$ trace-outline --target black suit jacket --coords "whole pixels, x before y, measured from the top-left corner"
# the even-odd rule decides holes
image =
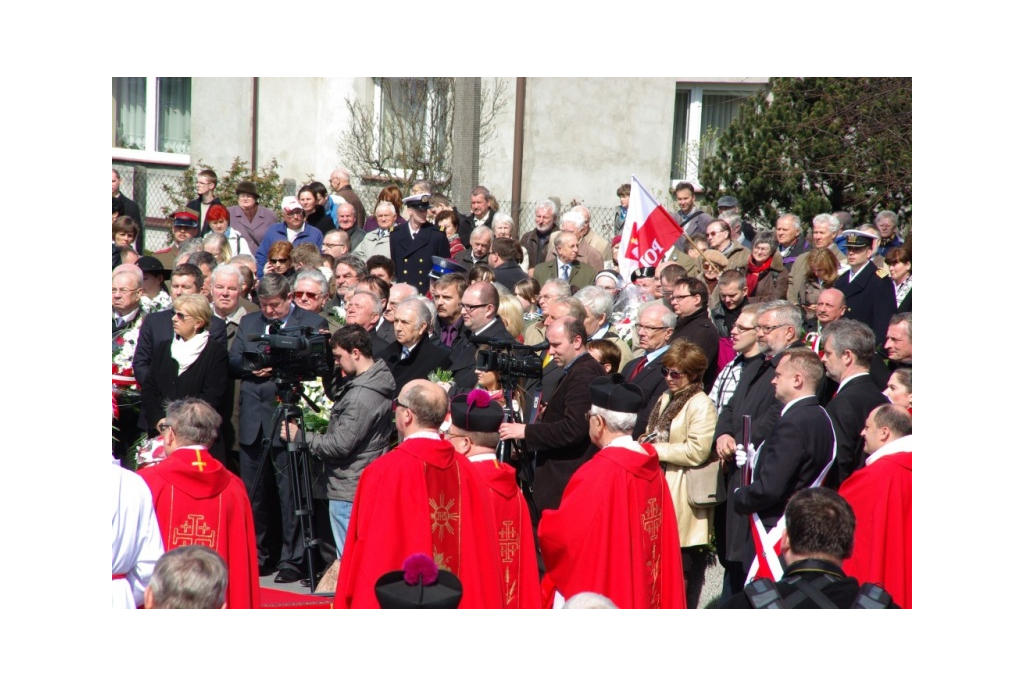
[[[643,391],[644,399],[644,404],[638,414],[636,425],[633,432],[634,439],[645,433],[649,417],[654,405],[667,389],[667,384],[661,372],[663,353],[658,358],[645,365],[635,378],[630,380],[635,369],[646,356],[631,360],[622,370],[622,374],[629,382],[638,386]]]
[[[202,217],[202,202],[201,197],[197,197],[187,203],[186,207],[193,210]],[[210,230],[208,221],[205,220],[201,228],[201,232],[206,232]],[[208,207],[216,205],[223,205],[220,199],[215,197]]]
[[[558,508],[563,492],[573,473],[598,451],[589,439],[589,423],[585,415],[591,407],[589,387],[592,380],[604,374],[603,366],[585,352],[572,363],[549,399],[540,422],[526,425],[524,442],[527,449],[536,451],[535,479],[533,489],[533,498],[538,512]]]
[[[799,490],[809,487],[832,459],[835,440],[831,423],[826,412],[818,403],[817,398],[812,396],[798,401],[778,419],[771,433],[761,448],[750,485],[741,488],[731,496],[731,505],[736,513],[744,516],[757,512],[768,530],[774,527],[783,514],[788,498]]]
[[[169,309],[147,315],[143,320],[133,360],[133,368],[135,376],[141,387],[149,370],[156,349],[160,344],[171,340],[174,336],[172,319],[174,314],[173,309]],[[214,315],[209,324],[210,341],[219,343],[223,347],[227,348],[227,336],[225,322]]]
[[[427,379],[428,375],[437,368],[446,369],[450,368],[451,360],[447,350],[437,346],[424,337],[413,349],[407,359],[401,360],[402,345],[396,341],[390,344],[384,351],[382,357],[394,377],[396,389],[394,397],[397,397],[399,392],[405,384],[412,380],[419,379]]]
[[[453,383],[450,393],[453,397],[460,392],[467,392],[476,386],[477,378],[475,373],[476,363],[477,345],[471,342],[468,337],[474,334],[460,322],[459,327],[459,333],[450,350],[451,369],[453,376]],[[495,339],[509,341],[513,340],[500,318],[495,318],[493,323],[479,336],[486,340]]]
[[[142,388],[142,406],[150,437],[155,437],[158,433],[156,429],[157,422],[165,416],[165,402],[192,396],[204,400],[217,410],[223,421],[231,419],[231,413],[224,404],[228,383],[228,357],[226,348],[211,337],[198,357],[183,374],[178,374],[178,364],[171,356],[171,339],[160,343],[155,353],[150,371]],[[224,427],[222,422],[221,434]]]
[[[493,269],[496,282],[500,283],[506,287],[510,292],[514,292],[514,288],[517,283],[528,278],[527,273],[516,263],[511,261],[504,263]]]
[[[884,343],[890,319],[896,311],[895,293],[890,277],[879,277],[875,266],[869,262],[851,283],[848,273],[840,276],[834,287],[845,294],[847,310],[846,317],[868,324],[875,334],[876,346]]]
[[[421,295],[426,295],[429,290],[429,274],[433,267],[433,256],[450,258],[449,242],[444,233],[439,231],[436,226],[430,223],[425,223],[419,228],[414,239],[410,234],[409,226],[396,226],[389,235],[391,256],[396,266],[396,281],[412,285],[417,288]]]
[[[276,385],[267,378],[258,378],[247,372],[242,371],[243,353],[259,351],[263,343],[251,342],[248,337],[265,333],[267,324],[267,320],[260,311],[242,316],[238,330],[229,353],[229,366],[231,377],[242,379],[240,391],[240,410],[239,443],[248,445],[255,444],[262,426],[264,437],[271,437],[271,424],[276,405]],[[316,330],[328,328],[327,321],[319,315],[295,306],[286,323],[287,327],[300,326],[310,326]]]
[[[866,457],[864,453],[864,439],[861,434],[867,417],[873,409],[889,401],[881,392],[868,374],[850,380],[826,405],[826,410],[833,423],[837,442],[836,461],[825,483],[830,487],[836,488],[855,471],[863,467]]]
[[[395,335],[393,322],[383,319],[381,324],[376,330],[376,336],[380,338],[390,345],[390,344],[395,342]]]
[[[718,371],[717,366],[719,350],[719,337],[717,329],[705,309],[697,312],[683,319],[679,319],[669,342],[684,338],[701,348],[708,360],[708,366],[702,379],[704,391],[709,393],[717,375]]]

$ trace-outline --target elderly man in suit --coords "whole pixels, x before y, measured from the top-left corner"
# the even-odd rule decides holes
[[[573,233],[577,239],[578,259],[580,263],[590,266],[596,274],[605,268],[605,263],[601,252],[584,239],[588,228],[589,214],[585,207],[577,207],[562,215],[560,223],[559,231]],[[552,260],[555,256],[557,245],[553,242],[548,244],[544,260]]]
[[[280,325],[281,329],[310,326],[314,331],[327,331],[327,321],[319,315],[296,306],[288,279],[278,274],[267,273],[261,280],[257,289],[261,312],[248,314],[242,318],[229,355],[229,368],[232,376],[241,380],[239,442],[240,448],[241,476],[251,494],[261,575],[270,573],[270,562],[276,562],[278,573],[275,582],[291,583],[300,580],[304,552],[292,494],[291,471],[288,454],[274,432],[272,424],[274,412],[277,407],[277,388],[272,379],[274,369],[268,367],[253,369],[243,363],[245,354],[261,350],[263,343],[250,339],[268,333],[271,325]],[[269,549],[267,535],[271,513],[267,498],[271,480],[275,481],[279,501],[282,532],[281,548],[277,556]],[[264,451],[263,439],[272,440],[259,480],[257,474],[261,455]]]
[[[535,479],[528,500],[532,500],[531,514],[536,527],[545,509],[557,509],[561,501],[562,494],[572,475],[598,451],[590,440],[587,412],[590,408],[589,384],[596,378],[604,375],[604,367],[590,355],[586,348],[587,336],[583,321],[570,317],[555,319],[545,330],[549,346],[548,352],[554,361],[563,371],[563,377],[547,402],[541,417],[535,424],[504,423],[498,428],[501,439],[522,439],[527,450],[536,451]]]
[[[426,212],[429,207],[429,193],[404,198],[403,202],[410,212],[408,224],[394,229],[390,234],[390,245],[391,257],[396,265],[396,281],[415,286],[420,294],[425,295],[429,292],[429,274],[433,267],[433,257],[437,256],[446,258],[450,257],[449,243],[445,235],[426,219]]]
[[[395,307],[394,328],[395,340],[385,349],[383,357],[395,380],[395,396],[409,381],[417,379],[427,379],[428,375],[436,369],[448,369],[452,365],[448,351],[432,343],[427,335],[432,319],[429,307],[417,297],[404,300]]]
[[[640,349],[644,351],[643,355],[631,361],[623,367],[622,372],[627,381],[640,387],[644,394],[644,403],[639,412],[634,429],[634,439],[640,437],[647,425],[649,415],[655,403],[667,388],[666,380],[662,373],[661,357],[668,348],[677,320],[676,314],[658,300],[642,306],[638,316],[637,335]]]
[[[578,239],[576,235],[567,231],[559,231],[554,238],[555,250],[555,258],[538,264],[534,271],[534,278],[542,285],[548,281],[557,278],[567,281],[578,289],[592,284],[597,272],[590,265],[581,263],[578,259]]]

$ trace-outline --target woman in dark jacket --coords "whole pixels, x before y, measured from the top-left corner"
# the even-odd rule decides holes
[[[167,402],[188,397],[195,397],[206,401],[221,414],[222,420],[230,418],[230,414],[225,415],[223,404],[228,381],[228,357],[224,346],[210,339],[207,328],[212,315],[211,307],[204,296],[197,294],[184,294],[175,299],[173,320],[174,337],[156,348],[151,367],[142,385],[142,406],[150,436],[155,437],[159,433],[157,426],[164,417]],[[223,453],[223,446],[210,446],[210,452],[220,459]]]
[[[331,218],[327,214],[323,206],[317,204],[316,195],[313,188],[308,185],[300,187],[297,198],[305,213],[305,223],[315,227],[324,233],[337,229]]]
[[[786,299],[789,285],[789,274],[784,265],[782,256],[778,251],[778,244],[772,232],[768,231],[761,231],[755,237],[752,243],[751,256],[748,262],[746,279],[749,302],[762,302]]]

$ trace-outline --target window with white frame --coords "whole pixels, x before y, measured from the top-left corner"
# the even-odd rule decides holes
[[[754,93],[761,89],[764,85],[726,84],[721,85],[687,84],[677,84],[672,142],[672,164],[671,175],[674,183],[685,179],[694,182],[698,179],[701,164],[704,158],[714,153],[720,133],[735,119],[743,102]]]
[[[189,162],[191,130],[191,77],[113,77],[112,106],[113,111],[112,144],[119,158],[143,161]]]
[[[378,129],[375,138],[378,157],[382,165],[401,175],[418,168],[422,165],[432,166],[445,155],[450,142],[452,119],[450,110],[451,78],[389,78],[379,77],[373,79],[375,88],[375,111]]]

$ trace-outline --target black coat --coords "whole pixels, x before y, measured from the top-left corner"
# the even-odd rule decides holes
[[[836,488],[855,471],[863,467],[866,457],[864,453],[864,439],[861,434],[867,417],[873,409],[889,401],[878,389],[870,375],[864,375],[850,380],[826,405],[826,410],[833,423],[837,444],[836,462],[830,472],[826,484],[830,487]]]
[[[448,351],[434,344],[424,337],[413,349],[407,359],[401,360],[402,345],[396,341],[390,344],[383,352],[382,358],[393,375],[395,382],[395,398],[407,382],[417,379],[426,379],[431,372],[438,368],[445,369],[450,368],[451,362]]]
[[[633,437],[637,438],[645,432],[647,424],[651,411],[662,395],[667,389],[666,381],[661,372],[664,353],[656,359],[645,365],[635,378],[632,377],[634,370],[646,356],[631,360],[623,369],[622,373],[628,382],[636,385],[643,391],[644,403],[638,415],[636,425],[633,432]]]
[[[708,365],[702,380],[705,393],[710,392],[718,373],[717,367],[719,351],[719,335],[714,323],[709,317],[706,310],[701,310],[691,315],[678,320],[670,341],[684,338],[701,348],[708,360]]]
[[[229,367],[231,376],[242,380],[240,390],[240,411],[239,442],[244,445],[255,444],[262,426],[263,437],[271,437],[271,421],[277,405],[276,400],[277,392],[275,384],[267,377],[255,377],[249,372],[242,372],[243,353],[259,351],[264,344],[248,340],[250,336],[264,334],[268,321],[260,311],[243,316],[229,353]],[[323,317],[295,306],[286,323],[287,327],[309,326],[317,330],[328,328],[328,323]]]
[[[201,197],[197,197],[186,204],[186,208],[194,210],[199,216],[202,216],[202,201]],[[208,206],[208,208],[217,205],[224,206],[220,199],[215,197]],[[208,221],[205,221],[201,227],[201,232],[206,232],[210,230]]]
[[[767,440],[763,444],[754,470],[751,483],[732,494],[729,505],[742,516],[758,512],[767,531],[773,528],[782,516],[789,497],[799,490],[809,487],[821,473],[832,458],[835,442],[831,421],[815,396],[802,399],[792,405],[786,413],[779,418]]]
[[[389,235],[391,256],[396,266],[396,282],[406,283],[415,286],[421,295],[426,295],[429,290],[429,274],[433,267],[433,256],[451,258],[449,243],[444,233],[439,231],[436,226],[430,223],[424,223],[417,232],[414,239],[410,234],[409,226],[396,226]]]
[[[833,287],[844,293],[847,309],[846,318],[860,321],[870,326],[875,335],[877,346],[884,343],[890,319],[896,311],[895,292],[890,277],[879,277],[874,264],[868,263],[851,283],[849,273],[841,275]]]
[[[477,345],[470,341],[469,337],[474,334],[460,322],[459,327],[459,332],[450,350],[451,370],[453,377],[452,396],[459,393],[476,387],[477,379],[475,372],[476,365]],[[495,339],[509,341],[513,340],[500,318],[495,318],[493,323],[479,336],[485,340]]]
[[[528,278],[527,273],[514,261],[505,262],[494,269],[495,281],[505,286],[510,292],[514,292],[514,288],[517,283]]]
[[[169,341],[174,337],[173,326],[173,308],[147,315],[142,322],[138,340],[133,360],[133,370],[140,387],[144,381],[154,357],[155,350],[161,344]],[[218,317],[213,316],[209,324],[210,340],[227,348],[227,338],[225,322]]]
[[[156,427],[159,420],[165,416],[165,402],[191,397],[199,398],[207,402],[218,411],[223,421],[230,421],[231,413],[224,401],[228,385],[228,358],[226,348],[211,336],[202,352],[183,374],[178,374],[178,362],[171,357],[171,340],[164,341],[157,347],[149,373],[141,387],[143,412],[150,436],[155,437],[158,433]]]
[[[527,450],[536,450],[535,479],[533,489],[533,498],[538,511],[558,508],[564,490],[574,472],[598,451],[589,439],[589,423],[585,415],[591,407],[589,387],[592,380],[604,374],[603,366],[588,353],[584,353],[573,362],[550,398],[540,421],[526,426],[524,441]]]

